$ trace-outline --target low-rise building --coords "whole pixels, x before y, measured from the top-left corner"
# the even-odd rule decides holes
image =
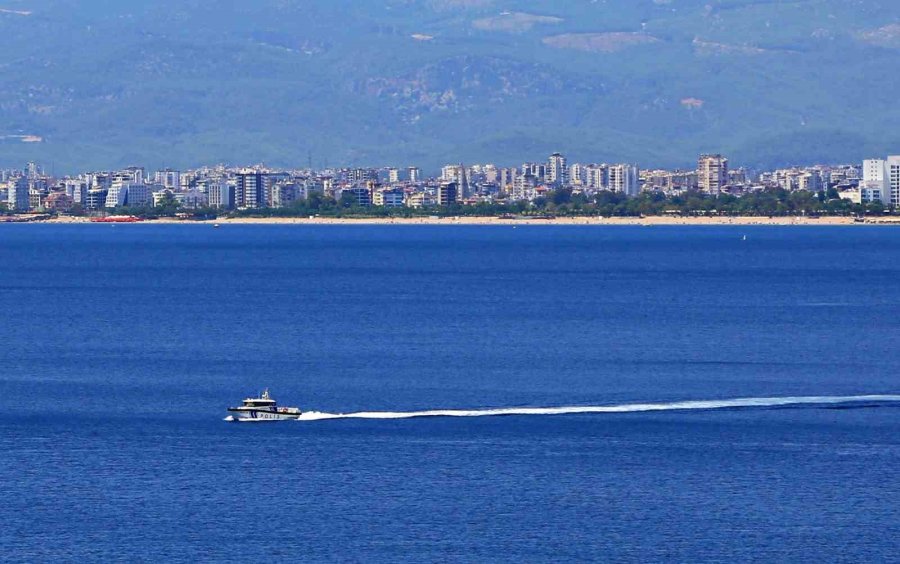
[[[66,212],[71,211],[75,203],[73,198],[65,192],[51,192],[46,198],[43,206],[46,211],[59,212]]]
[[[185,189],[174,194],[175,201],[179,203],[182,208],[187,209],[196,209],[208,206],[208,196],[197,188]]]
[[[29,209],[34,210],[43,210],[44,202],[44,193],[38,190],[32,189],[29,192]]]
[[[421,192],[414,192],[407,194],[405,201],[407,207],[418,209],[421,208],[435,205],[435,200],[429,193],[419,191]]]
[[[854,188],[843,190],[838,193],[840,198],[846,200],[853,202],[851,203],[859,204],[865,201],[874,201],[872,200],[864,200],[863,195],[861,190],[857,188],[855,189]],[[878,191],[878,201],[880,201],[880,191]],[[871,192],[868,197],[872,197]]]

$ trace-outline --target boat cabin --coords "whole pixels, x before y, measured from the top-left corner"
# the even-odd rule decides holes
[[[269,396],[268,388],[267,388],[259,398],[246,398],[243,402],[243,407],[260,408],[273,407],[276,405],[276,401]]]

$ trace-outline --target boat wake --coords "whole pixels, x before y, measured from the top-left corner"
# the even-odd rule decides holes
[[[400,412],[378,411],[347,413],[305,412],[298,417],[298,421],[317,421],[339,419],[405,419],[427,417],[467,417],[563,415],[582,414],[608,414],[677,411],[733,409],[753,409],[803,407],[837,407],[900,406],[900,395],[861,395],[857,396],[824,396],[770,397],[688,401],[657,403],[638,403],[614,405],[547,407],[524,407],[473,409],[444,409]]]

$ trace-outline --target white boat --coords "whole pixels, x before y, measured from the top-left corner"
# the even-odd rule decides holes
[[[226,410],[231,414],[224,420],[232,422],[263,422],[289,420],[295,420],[299,418],[302,413],[300,409],[296,407],[278,407],[276,401],[271,397],[267,388],[259,397],[244,399],[242,405],[238,407],[230,407]]]

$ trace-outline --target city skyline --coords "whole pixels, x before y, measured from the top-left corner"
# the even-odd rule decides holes
[[[449,164],[442,167],[438,176],[425,176],[417,166],[347,167],[322,170],[216,165],[183,170],[167,168],[149,172],[144,167],[134,166],[116,171],[94,171],[58,178],[48,174],[35,161],[20,170],[0,170],[0,200],[9,211],[63,211],[98,212],[126,207],[158,206],[170,201],[187,210],[211,207],[226,210],[281,208],[320,195],[361,207],[422,207],[461,204],[525,202],[530,203],[554,190],[567,189],[590,196],[604,190],[632,198],[643,192],[657,192],[669,196],[694,190],[715,197],[727,194],[737,196],[773,188],[813,192],[834,188],[840,198],[857,203],[880,202],[891,207],[900,204],[900,156],[866,160],[860,165],[818,165],[754,172],[731,166],[728,158],[721,154],[700,154],[695,170],[642,168],[635,164],[570,162],[563,153],[554,152],[544,161],[528,161],[512,168],[490,164]]]

